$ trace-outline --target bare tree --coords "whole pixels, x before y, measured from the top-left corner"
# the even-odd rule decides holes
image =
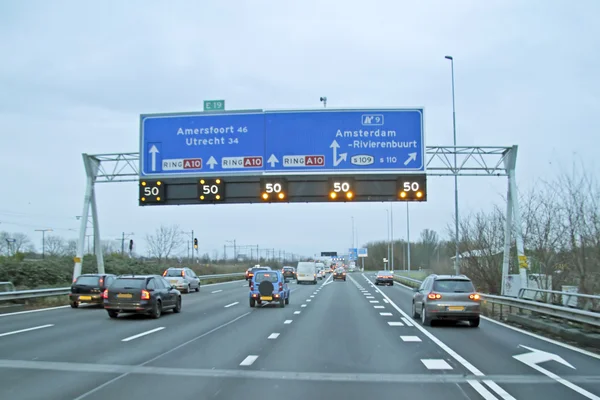
[[[120,242],[116,240],[103,240],[102,243],[103,254],[106,255],[116,254],[121,252]]]
[[[13,252],[17,253],[18,252],[22,252],[33,251],[34,247],[31,241],[28,236],[22,233],[13,233],[11,238],[15,240],[12,245],[13,247]]]
[[[45,253],[51,256],[59,256],[64,255],[65,251],[65,244],[64,240],[60,237],[55,235],[50,235],[45,238]]]
[[[170,227],[162,225],[156,230],[154,235],[147,235],[146,238],[148,245],[148,249],[149,255],[159,260],[168,259],[170,255],[177,251],[183,243],[181,236],[181,232],[178,225],[174,225]]]
[[[65,245],[65,255],[70,256],[75,256],[77,252],[77,240],[73,239],[71,239],[67,241]]]
[[[432,260],[437,250],[439,253],[439,238],[437,233],[433,230],[428,229],[424,229],[420,235],[419,246],[417,247],[419,251],[419,257],[425,264],[429,270],[432,266]]]

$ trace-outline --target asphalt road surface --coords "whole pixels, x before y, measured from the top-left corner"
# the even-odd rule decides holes
[[[307,399],[461,399],[532,399],[537,400],[600,399],[600,356],[486,320],[477,328],[448,323],[427,328],[410,318],[412,291],[398,284],[391,287],[374,287],[372,274],[351,273],[346,282],[332,282],[330,277],[315,286],[291,284],[290,304],[283,309],[273,306],[249,308],[247,283],[241,281],[203,286],[201,292],[184,295],[182,314],[165,313],[158,321],[139,316],[124,316],[112,321],[102,308],[59,309],[0,315],[0,399],[91,400],[140,398],[147,399]]]

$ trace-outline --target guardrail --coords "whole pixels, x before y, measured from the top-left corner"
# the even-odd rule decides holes
[[[548,302],[548,298],[551,299],[550,303],[557,304],[553,301],[555,297],[560,304],[563,299],[563,306],[570,307],[572,297],[578,300],[575,304],[579,304],[579,299],[583,299],[583,307],[574,306],[574,308],[580,308],[584,310],[594,310],[595,307],[600,307],[600,295],[595,295],[583,294],[572,292],[567,292],[551,290],[531,288],[520,288],[517,298],[524,299],[526,292],[535,292],[534,300],[538,300],[537,293],[542,293],[546,295],[540,296],[544,302]],[[552,296],[548,296],[549,293]]]
[[[5,293],[0,293],[0,302],[6,301],[47,297],[69,295],[71,287],[63,287],[61,288],[39,289],[7,292]],[[246,273],[242,272],[240,273],[217,274],[197,276],[201,279],[199,280],[216,279],[222,279],[239,277],[243,277]]]
[[[509,311],[513,308],[520,310],[526,310],[530,312],[579,323],[596,327],[600,327],[600,313],[596,312],[551,304],[519,298],[486,294],[480,293],[481,298],[485,301],[492,304],[492,314],[494,305],[500,305],[500,314],[502,317],[502,306],[509,307]],[[423,281],[395,274],[394,276],[396,280],[405,282],[412,286],[419,286]],[[586,295],[566,292],[552,291],[547,291],[567,296],[577,295],[583,297],[599,298],[600,296]]]

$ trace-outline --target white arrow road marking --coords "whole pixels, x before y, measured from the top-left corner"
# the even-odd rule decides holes
[[[275,155],[273,154],[271,154],[271,155],[267,161],[267,163],[271,164],[271,167],[275,167],[275,164],[279,162],[279,161]]]
[[[152,146],[149,151],[152,157],[152,166],[151,164],[152,171],[156,171],[156,153],[159,153],[159,151],[155,145],[152,145]]]
[[[415,152],[411,153],[409,153],[409,157],[408,158],[404,163],[405,166],[409,164],[411,161],[415,161],[416,159],[417,153]]]
[[[550,361],[554,361],[573,369],[576,368],[558,355],[529,347],[527,346],[521,345],[519,346],[531,351],[529,352],[514,356],[512,357],[552,379],[591,400],[600,400],[600,397],[595,395],[565,379],[541,367],[537,364]]]
[[[212,155],[207,162],[207,165],[209,165],[210,169],[214,169],[214,166],[218,163],[214,157]]]

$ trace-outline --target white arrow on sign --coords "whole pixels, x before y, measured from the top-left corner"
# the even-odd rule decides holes
[[[274,154],[272,154],[267,161],[267,163],[271,164],[271,167],[275,167],[275,164],[279,162],[279,161]]]
[[[214,157],[212,155],[207,162],[207,165],[209,165],[210,169],[214,169],[214,166],[218,163]]]
[[[338,166],[342,161],[346,161],[347,159],[347,153],[344,153],[340,154],[340,158],[338,160],[337,155],[337,150],[340,146],[335,139],[330,146],[333,150],[333,163],[334,167]]]
[[[521,347],[531,351],[529,352],[514,356],[512,357],[545,375],[578,393],[592,400],[600,400],[600,397],[595,395],[557,375],[539,366],[538,364],[549,361],[554,361],[559,363],[572,369],[576,369],[575,367],[558,355],[522,345],[518,347]]]
[[[409,157],[408,158],[404,163],[405,166],[409,164],[411,161],[415,161],[416,159],[417,153],[415,152],[411,153],[409,153]]]
[[[152,167],[151,165],[152,171],[156,171],[156,153],[159,153],[159,151],[155,145],[154,145],[150,148],[149,152],[152,156]]]

